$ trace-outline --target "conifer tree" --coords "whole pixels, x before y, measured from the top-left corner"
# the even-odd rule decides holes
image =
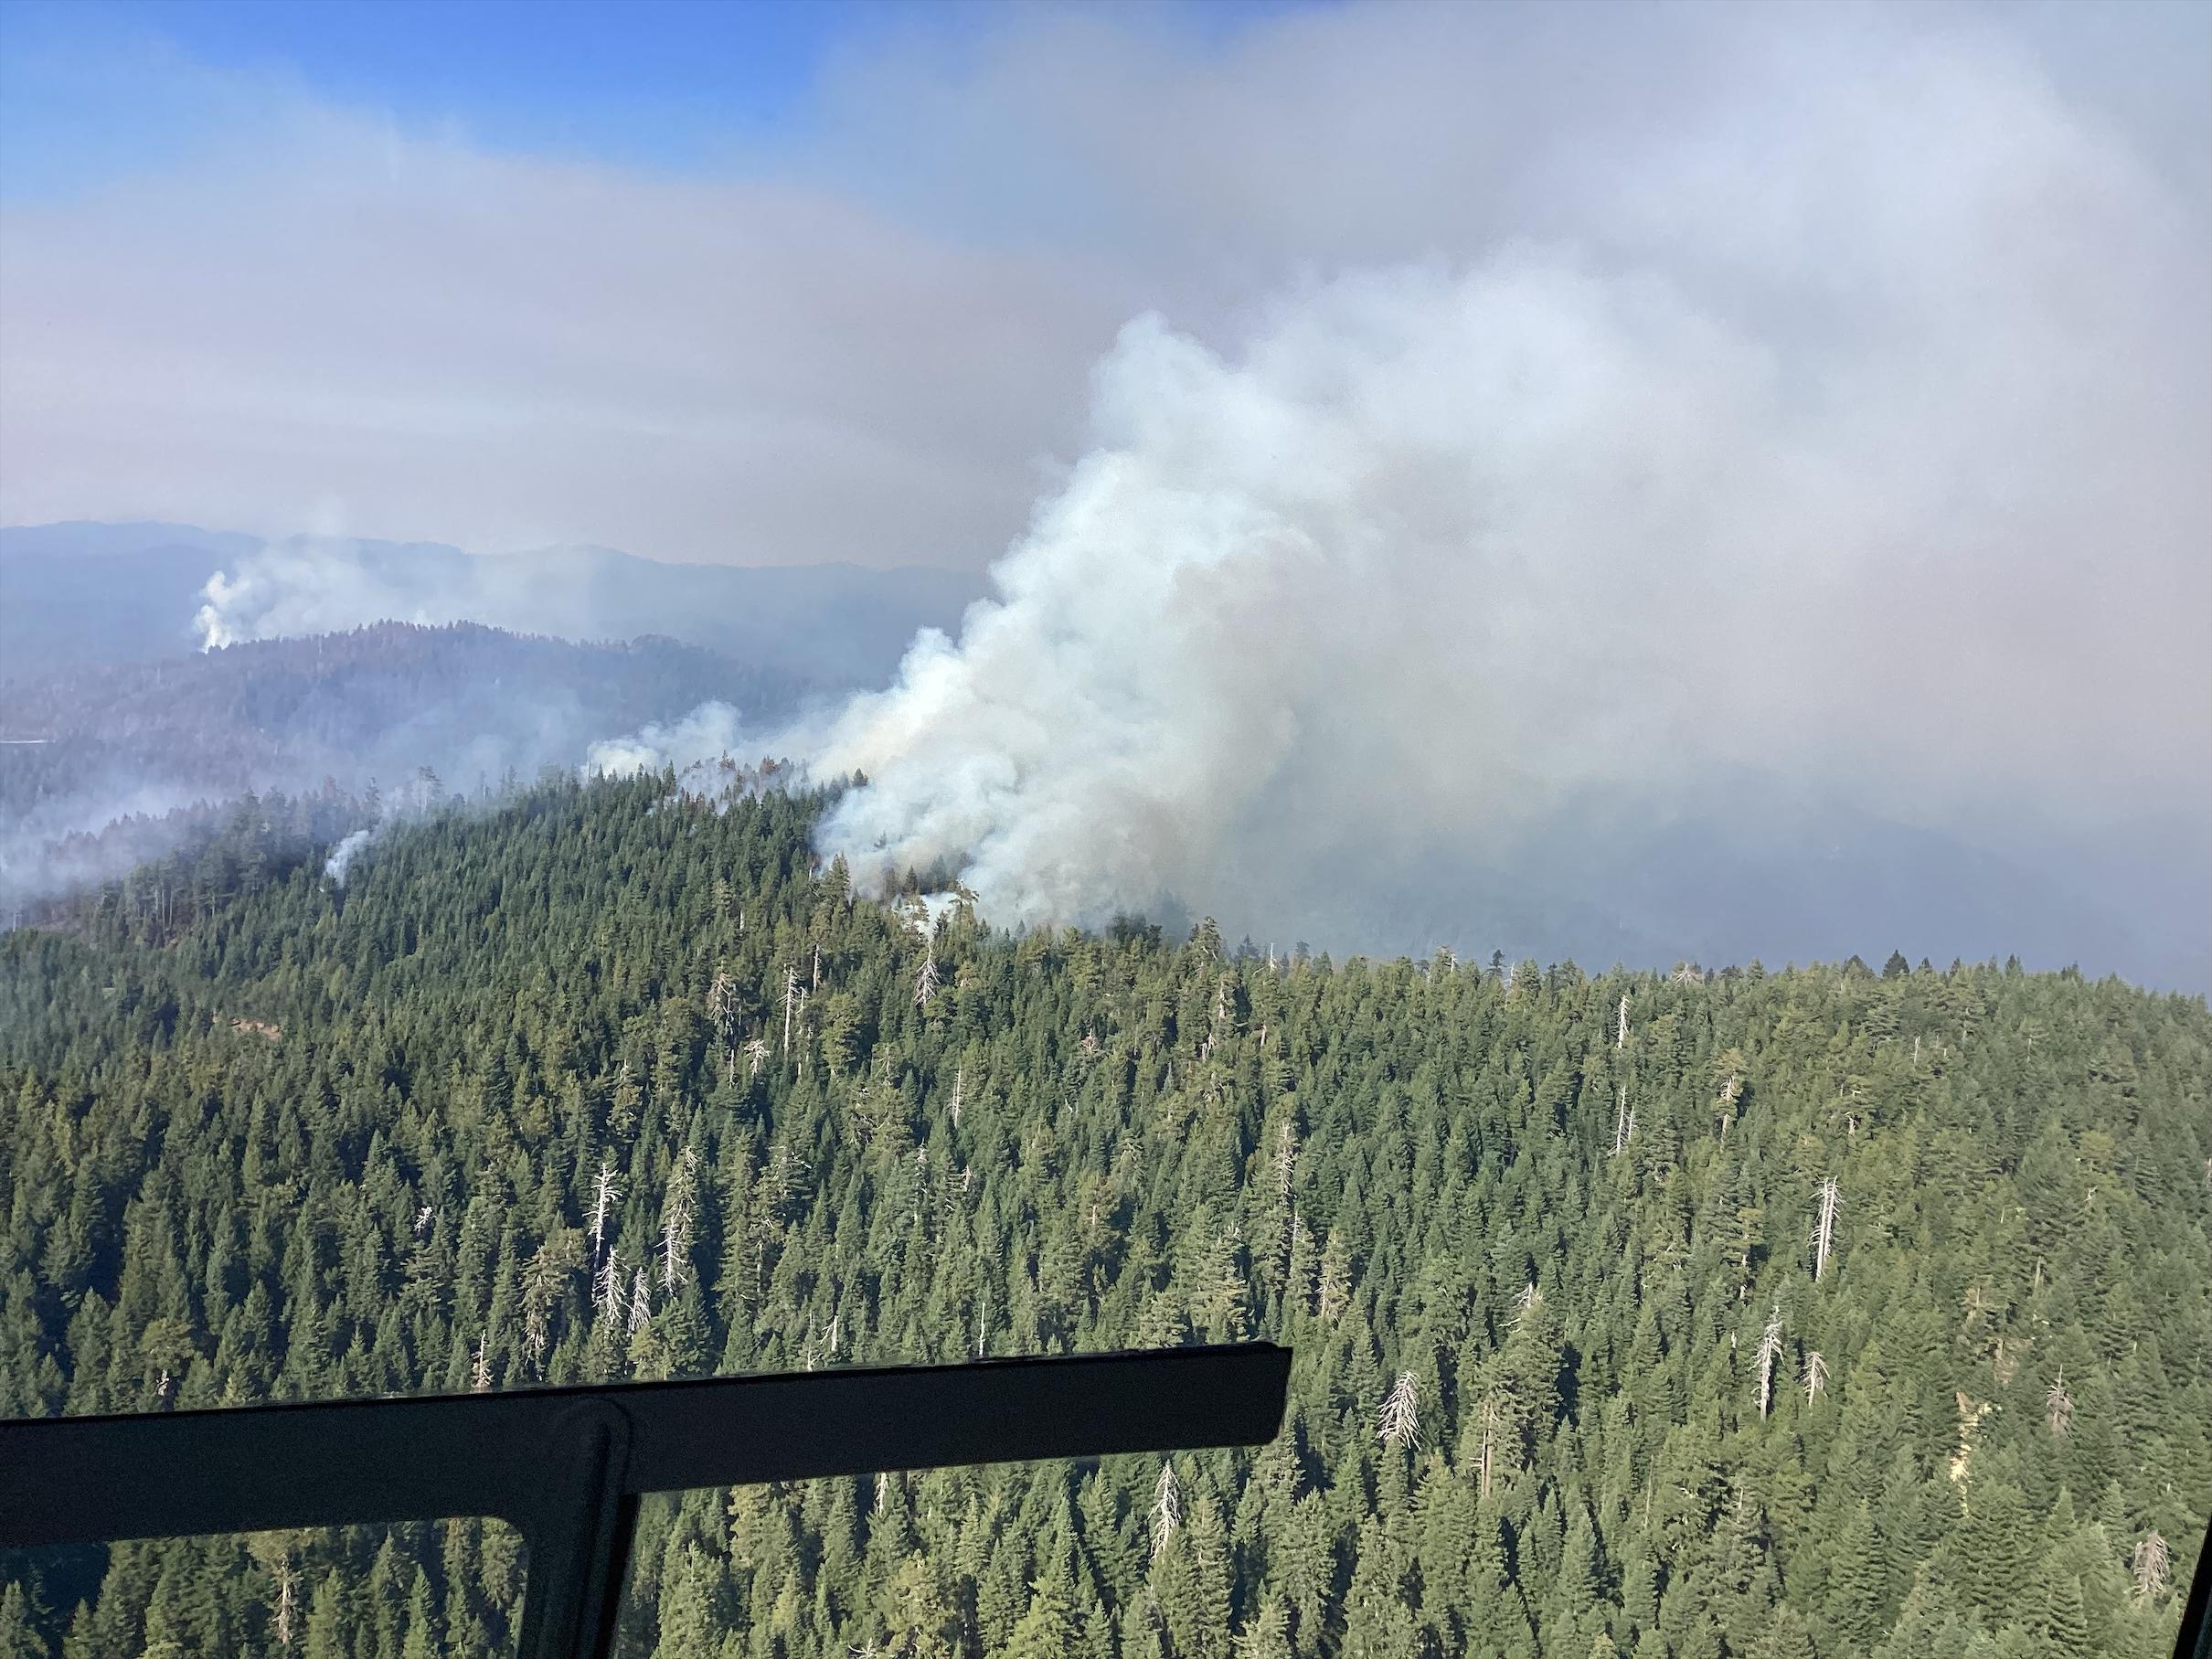
[[[1048,1585],[1034,1585],[1029,1607],[1016,1624],[1003,1652],[1005,1659],[1059,1659],[1075,1650],[1076,1632],[1069,1609],[1053,1588]]]
[[[712,1622],[707,1568],[696,1544],[685,1547],[671,1570],[661,1573],[662,1594],[656,1621],[657,1635],[653,1659],[716,1659],[721,1643]]]
[[[50,1649],[31,1619],[26,1592],[20,1582],[9,1581],[0,1592],[0,1659],[50,1659]]]

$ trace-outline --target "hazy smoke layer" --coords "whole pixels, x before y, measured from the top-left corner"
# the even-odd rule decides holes
[[[428,581],[400,548],[379,550],[337,538],[299,537],[266,545],[209,578],[194,622],[202,648],[210,650],[259,640],[341,632],[379,620],[433,625],[469,620],[504,625],[516,605],[470,561],[449,549],[423,548],[421,566],[436,569],[438,580]]]
[[[435,624],[468,620],[521,632],[580,640],[624,639],[662,633],[728,654],[750,668],[771,669],[838,689],[883,682],[918,626],[952,622],[978,591],[974,574],[920,567],[670,565],[596,548],[554,548],[526,554],[477,557],[446,546],[300,537],[271,542],[234,559],[207,583],[195,622],[203,647],[346,630],[385,620]]]
[[[728,703],[709,700],[681,719],[664,724],[648,724],[632,736],[596,741],[589,746],[582,769],[587,776],[598,773],[619,777],[673,764],[686,768],[702,760],[741,752],[739,712]]]
[[[1951,43],[1903,54],[1875,86],[1814,85],[1780,131],[1722,108],[1700,132],[1651,137],[1579,206],[1603,241],[1505,242],[1473,265],[1366,271],[1303,286],[1252,317],[1234,348],[1215,349],[1148,317],[1130,325],[1095,375],[1092,448],[993,574],[999,597],[972,611],[959,640],[924,633],[892,686],[792,739],[821,771],[866,772],[824,831],[866,877],[952,861],[996,921],[1089,920],[1170,894],[1225,915],[1280,914],[1381,865],[1451,869],[1508,849],[1586,791],[1725,817],[1727,780],[1751,771],[1915,823],[1962,824],[2001,807],[2082,824],[2156,809],[2201,814],[2212,717],[2203,695],[2212,518],[2203,218],[2012,59]]]

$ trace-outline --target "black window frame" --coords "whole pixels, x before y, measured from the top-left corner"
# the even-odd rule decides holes
[[[639,1498],[650,1493],[955,1465],[1259,1444],[1281,1430],[1292,1351],[1264,1342],[1177,1349],[477,1393],[292,1403],[159,1413],[0,1421],[0,1547],[32,1547],[480,1515],[515,1526],[528,1549],[519,1659],[605,1659],[611,1652]]]

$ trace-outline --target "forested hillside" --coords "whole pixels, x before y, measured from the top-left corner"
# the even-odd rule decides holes
[[[0,681],[0,925],[179,846],[197,852],[238,799],[254,792],[388,793],[426,768],[456,790],[475,793],[505,775],[580,764],[591,742],[684,716],[709,698],[732,704],[753,720],[788,717],[812,687],[803,679],[743,664],[664,637],[588,644],[464,623],[434,627],[387,622],[341,633],[255,642],[149,663],[106,664]]]
[[[809,852],[820,800],[749,787],[713,805],[647,779],[549,785],[388,834],[334,887],[314,856],[269,864],[175,925],[114,893],[68,932],[20,930],[0,944],[0,1411],[39,1414],[1274,1336],[1297,1349],[1290,1422],[1269,1449],[695,1493],[650,1516],[626,1616],[639,1657],[1079,1654],[1124,1659],[1494,1654],[1577,1659],[2020,1659],[2169,1651],[2212,1491],[2212,1026],[2203,1001],[1987,965],[1588,974],[1570,966],[1279,959],[1214,933],[992,936],[968,912],[871,903]],[[85,1659],[187,1654],[391,1659],[490,1651],[505,1633],[519,1568],[501,1538],[456,1523],[363,1537],[189,1541],[12,1563],[0,1652]]]

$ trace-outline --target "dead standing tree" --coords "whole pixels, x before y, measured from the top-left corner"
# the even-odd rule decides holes
[[[1293,1200],[1296,1162],[1299,1149],[1296,1133],[1292,1122],[1287,1118],[1280,1123],[1273,1160],[1274,1195],[1283,1212],[1280,1262],[1295,1254],[1296,1209]]]
[[[1763,1419],[1770,1414],[1772,1400],[1774,1367],[1783,1350],[1783,1323],[1778,1303],[1773,1309],[1762,1335],[1757,1355],[1760,1416]]]
[[[1484,1398],[1477,1415],[1479,1440],[1476,1462],[1478,1498],[1485,1501],[1490,1497],[1496,1467],[1496,1456],[1500,1435],[1505,1423],[1505,1415],[1494,1393]]]
[[[1618,1084],[1616,1127],[1612,1155],[1619,1156],[1632,1141],[1633,1120],[1626,1101],[1627,1084],[1624,1078]],[[1625,991],[1619,1001],[1616,1042],[1617,1063],[1625,1065],[1624,1054],[1629,1034],[1629,997]]]
[[[2131,1570],[2134,1584],[2134,1593],[2139,1605],[2146,1605],[2166,1594],[2170,1572],[2170,1551],[2166,1541],[2159,1532],[2153,1530],[2138,1542],[2132,1555]]]
[[[697,1184],[697,1149],[686,1147],[670,1179],[665,1201],[662,1246],[662,1272],[664,1286],[672,1293],[681,1289],[687,1279],[692,1239]]]
[[[1397,1448],[1419,1449],[1418,1381],[1412,1370],[1401,1371],[1378,1412],[1378,1437],[1384,1444]]]
[[[578,1234],[564,1228],[544,1240],[524,1269],[522,1279],[524,1346],[530,1365],[543,1375],[543,1361],[551,1339],[552,1313],[566,1286],[570,1273],[582,1265]]]
[[[1515,1296],[1510,1322],[1512,1328],[1517,1331],[1526,1320],[1533,1314],[1543,1300],[1541,1290],[1533,1279]]]
[[[1840,1201],[1838,1181],[1833,1176],[1824,1179],[1818,1190],[1818,1211],[1813,1232],[1815,1283],[1822,1281],[1834,1251],[1836,1218]]]
[[[1150,1516],[1152,1536],[1150,1555],[1156,1561],[1181,1524],[1181,1505],[1179,1484],[1169,1460],[1164,1459]]]
[[[610,1329],[621,1323],[624,1306],[625,1268],[619,1247],[608,1250],[598,1270],[593,1289],[593,1302],[599,1316],[601,1329]]]
[[[303,1528],[253,1533],[247,1536],[246,1546],[250,1558],[270,1575],[277,1590],[272,1612],[272,1632],[281,1647],[290,1648],[294,1634],[294,1611],[301,1574],[298,1550],[310,1536]]]
[[[1808,1406],[1824,1388],[1827,1377],[1827,1366],[1824,1357],[1817,1350],[1808,1351],[1803,1378]]]
[[[707,999],[707,1013],[723,1052],[723,1069],[726,1079],[734,1072],[736,1020],[738,1003],[736,984],[726,970],[718,970],[710,984]]]
[[[606,1223],[612,1206],[621,1197],[621,1189],[613,1172],[611,1160],[604,1159],[594,1179],[590,1236],[593,1262],[597,1264],[606,1239]]]
[[[787,967],[784,990],[783,1007],[784,1014],[782,1049],[782,1058],[789,1059],[793,1015],[798,996],[798,977],[795,965]]]

